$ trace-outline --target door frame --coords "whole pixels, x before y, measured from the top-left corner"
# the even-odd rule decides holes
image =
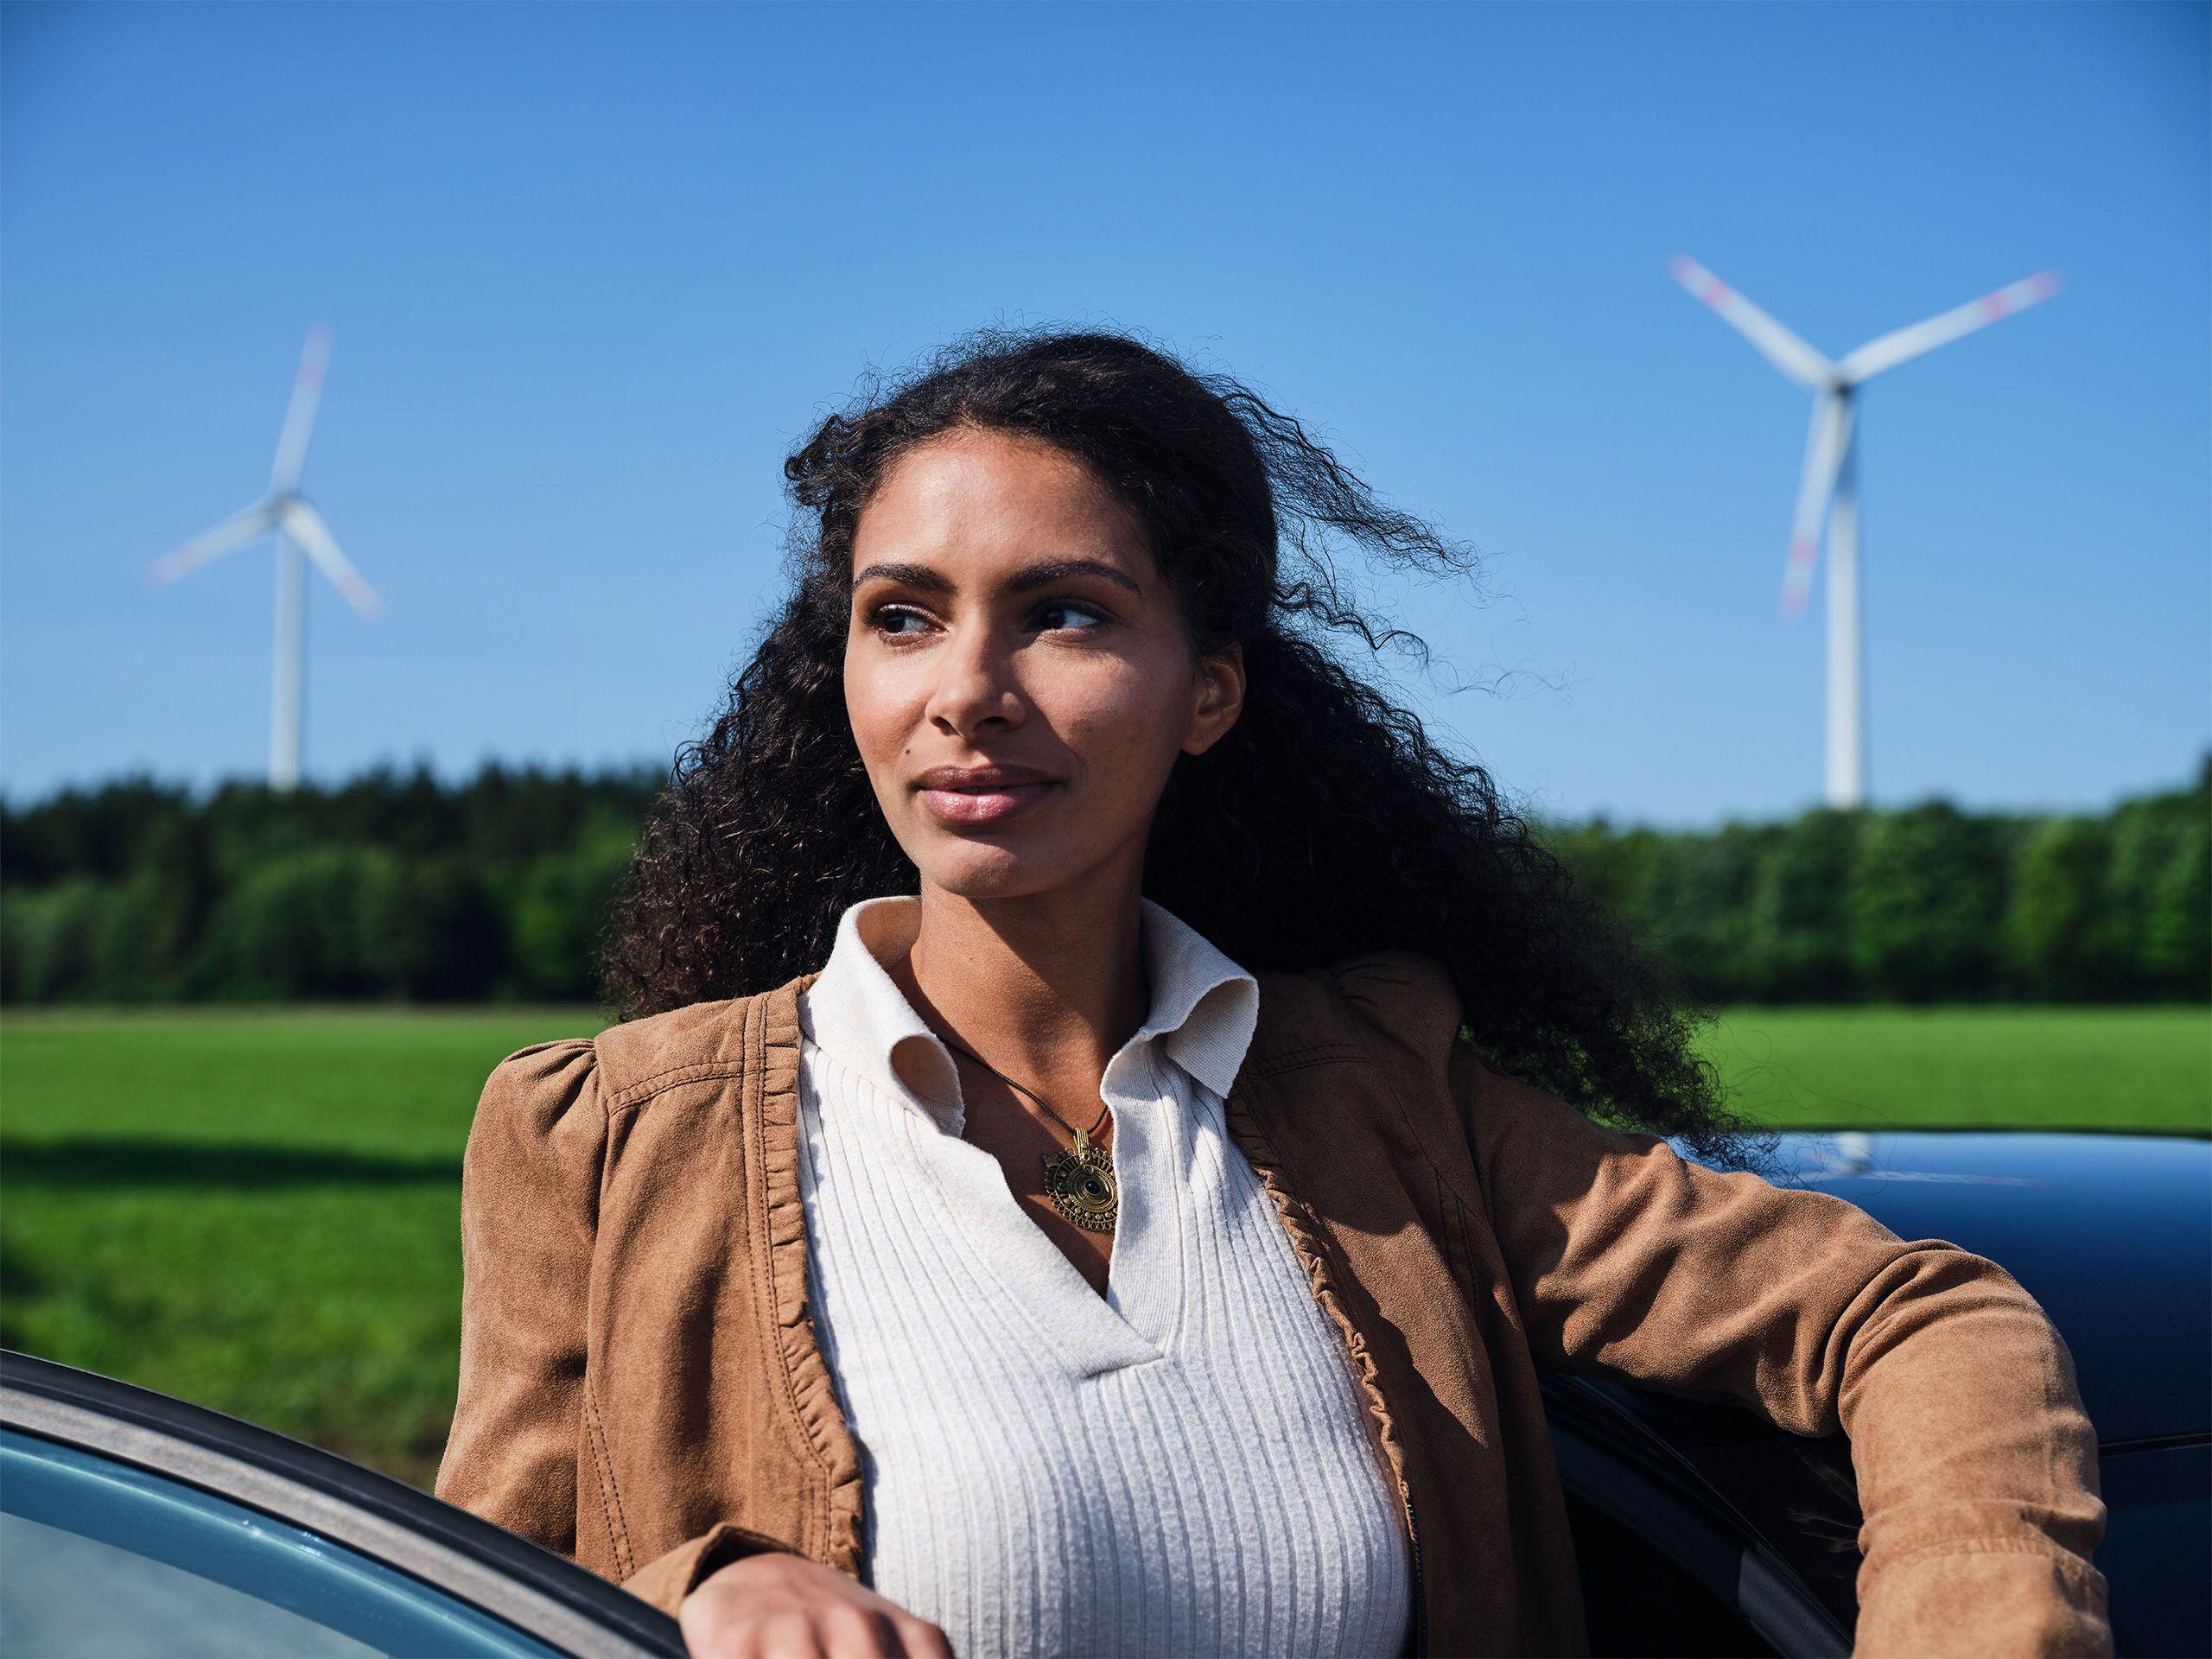
[[[593,1659],[687,1659],[678,1624],[645,1601],[551,1550],[378,1471],[259,1426],[107,1376],[10,1350],[0,1350],[0,1426],[152,1472],[314,1533],[512,1626],[561,1651]]]

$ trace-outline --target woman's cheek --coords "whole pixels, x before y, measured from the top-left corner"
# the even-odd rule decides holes
[[[872,772],[893,766],[911,736],[912,709],[917,701],[911,688],[901,684],[898,675],[880,667],[855,671],[849,669],[845,686],[848,721],[864,762]]]
[[[1102,808],[1109,810],[1122,807],[1149,810],[1151,798],[1163,784],[1179,743],[1156,688],[1122,681],[1112,687],[1113,696],[1095,701],[1078,719],[1062,728],[1080,761],[1088,784]]]

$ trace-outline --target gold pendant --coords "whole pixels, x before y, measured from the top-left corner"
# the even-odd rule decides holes
[[[1077,1128],[1074,1149],[1044,1155],[1046,1193],[1060,1213],[1070,1222],[1092,1230],[1110,1231],[1116,1224],[1118,1208],[1118,1193],[1111,1155],[1090,1143],[1086,1131]]]

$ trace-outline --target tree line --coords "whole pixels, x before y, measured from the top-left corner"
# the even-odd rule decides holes
[[[597,939],[645,810],[664,778],[655,767],[586,772],[489,766],[462,783],[384,767],[331,788],[229,784],[205,796],[142,777],[62,791],[26,805],[0,800],[0,1002],[379,999],[592,1000]],[[1975,814],[1936,798],[1893,810],[1808,810],[1792,819],[1683,832],[1593,820],[1535,826],[1586,893],[1618,913],[1698,993],[1726,1001],[2148,1001],[2212,998],[2212,756],[2193,786],[2129,799],[2099,815]]]

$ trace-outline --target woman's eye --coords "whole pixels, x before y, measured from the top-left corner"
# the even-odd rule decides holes
[[[1069,628],[1081,629],[1097,625],[1104,620],[1103,613],[1087,606],[1070,601],[1054,601],[1043,606],[1037,613],[1037,620],[1040,626],[1049,630]]]
[[[918,612],[893,607],[883,607],[874,612],[871,620],[879,631],[887,634],[902,635],[918,632],[926,626],[927,620]]]

